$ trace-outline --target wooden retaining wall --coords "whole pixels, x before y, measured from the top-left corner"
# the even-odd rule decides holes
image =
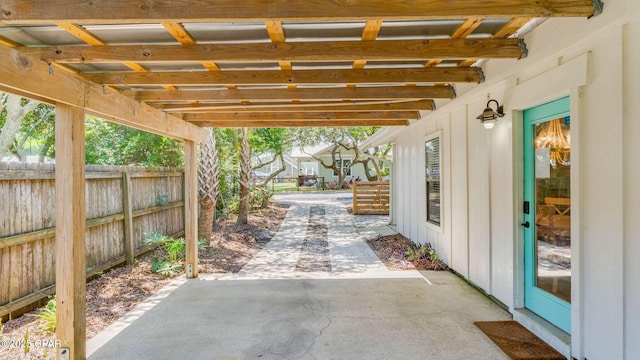
[[[144,232],[150,231],[177,236],[183,234],[183,171],[174,169],[158,169],[152,170],[141,167],[86,166],[86,260],[88,277],[125,262],[132,262],[134,257],[148,250],[144,244]],[[38,302],[55,291],[55,177],[53,164],[0,164],[0,318]]]
[[[390,194],[389,187],[389,182],[353,182],[353,215],[389,215]]]

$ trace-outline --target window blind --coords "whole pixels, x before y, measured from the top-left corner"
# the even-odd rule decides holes
[[[425,169],[426,189],[427,221],[434,224],[440,225],[441,219],[441,197],[440,182],[441,178],[440,169],[440,142],[438,137],[425,142]]]

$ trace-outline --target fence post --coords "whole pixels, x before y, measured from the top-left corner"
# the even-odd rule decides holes
[[[132,198],[131,197],[131,178],[129,172],[122,172],[122,195],[124,218],[124,247],[127,265],[133,264],[135,255],[134,247],[133,234]]]
[[[358,214],[357,201],[357,196],[358,182],[354,182],[353,185],[353,215],[357,215]]]

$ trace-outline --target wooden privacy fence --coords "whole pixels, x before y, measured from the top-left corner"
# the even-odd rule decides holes
[[[87,278],[120,264],[133,262],[134,257],[150,249],[144,245],[144,232],[157,232],[174,236],[181,236],[184,230],[183,211],[183,171],[174,169],[149,169],[141,167],[86,166],[86,256]],[[55,176],[53,164],[0,164],[0,267],[0,318],[36,303],[55,292]]]
[[[390,194],[389,189],[389,182],[353,182],[353,215],[388,215],[389,213]]]

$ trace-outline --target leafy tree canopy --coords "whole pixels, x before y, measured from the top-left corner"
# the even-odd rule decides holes
[[[108,122],[94,117],[88,116],[86,120],[86,160],[88,164],[111,165],[140,165],[152,167],[178,167],[183,166],[183,145],[181,141],[157,135]]]
[[[385,175],[383,172],[383,160],[390,150],[390,146],[382,148],[376,147],[373,151],[361,149],[360,144],[381,128],[379,127],[326,127],[324,128],[300,128],[292,131],[292,137],[296,145],[302,147],[326,144],[330,146],[332,161],[326,164],[321,158],[315,157],[323,167],[331,169],[338,174],[338,185],[343,182],[348,169],[358,164],[362,164],[368,180],[373,181],[378,179]],[[350,163],[348,167],[338,167],[336,161],[339,157],[339,148],[355,152],[355,157]],[[377,160],[372,159],[377,156]]]

